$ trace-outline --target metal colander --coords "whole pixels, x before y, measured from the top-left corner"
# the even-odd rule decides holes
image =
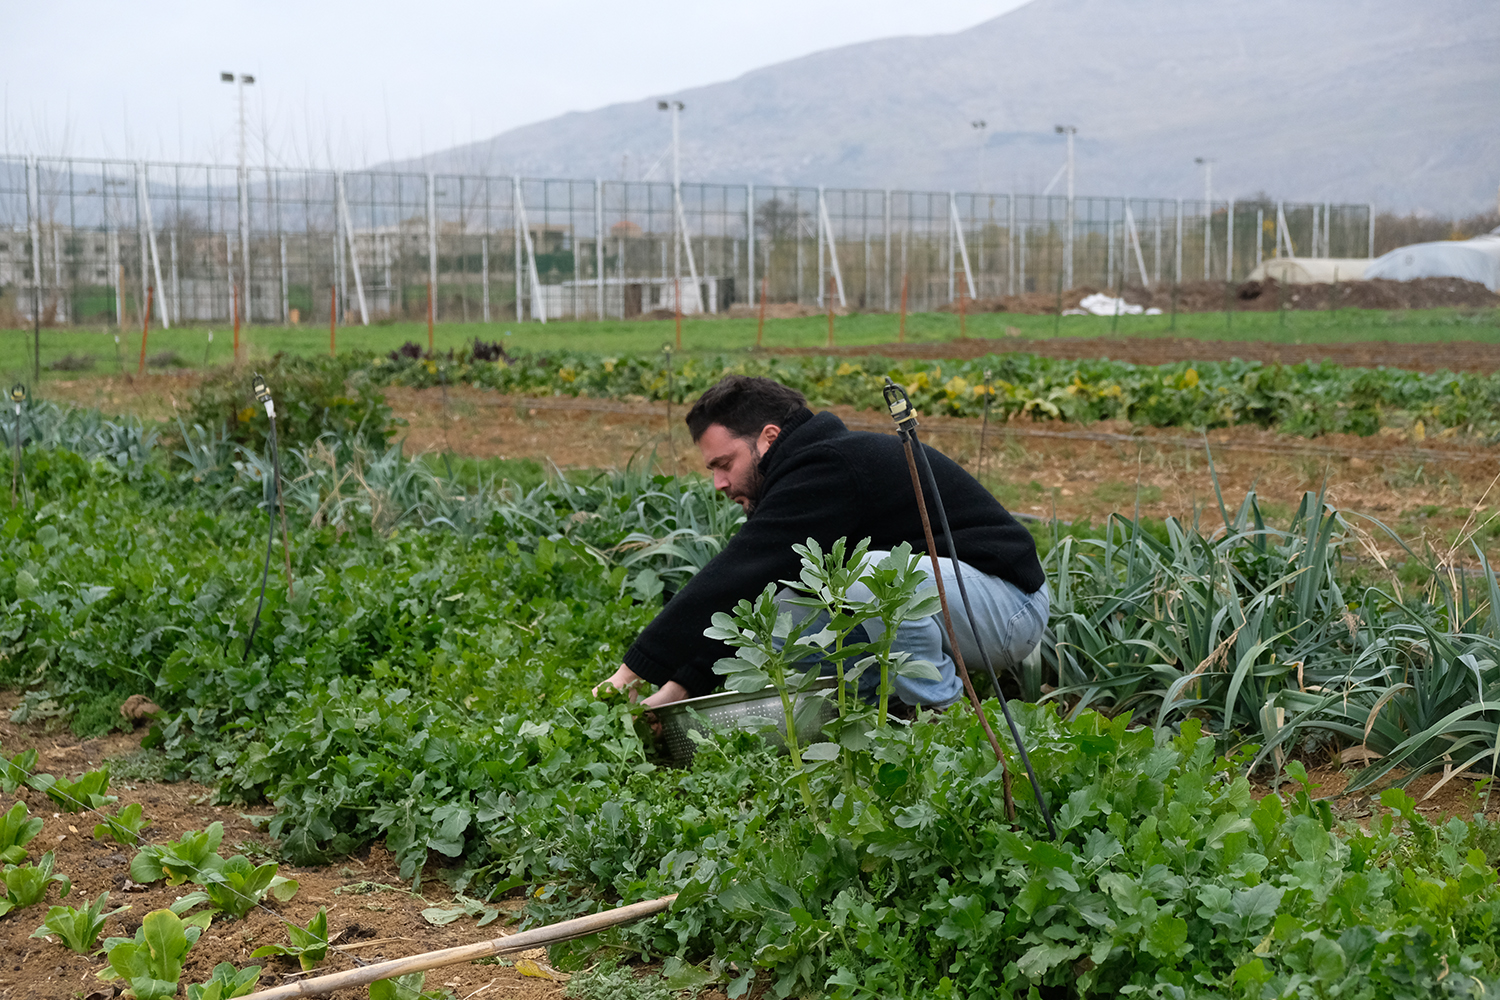
[[[704,733],[721,732],[739,729],[757,731],[766,728],[768,739],[784,749],[785,719],[780,697],[775,688],[770,686],[759,691],[748,693],[724,692],[675,702],[653,710],[662,728],[662,738],[670,757],[677,763],[689,764],[697,747],[688,733],[694,730]],[[821,678],[809,688],[794,696],[794,722],[799,743],[803,745],[822,740],[822,726],[837,715],[837,705],[833,698],[826,696],[836,685],[835,678]]]

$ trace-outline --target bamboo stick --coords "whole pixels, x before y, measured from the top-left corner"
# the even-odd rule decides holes
[[[399,958],[347,971],[325,975],[264,990],[250,995],[249,1000],[282,1000],[288,998],[326,995],[338,990],[367,985],[376,981],[492,956],[529,950],[580,938],[616,926],[636,921],[668,909],[677,897],[676,893],[656,899],[640,902],[491,940]]]

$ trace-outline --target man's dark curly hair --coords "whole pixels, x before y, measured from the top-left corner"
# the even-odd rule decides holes
[[[800,392],[768,378],[729,374],[705,392],[691,408],[685,419],[692,438],[696,443],[711,424],[721,424],[737,438],[756,438],[768,423],[780,426],[807,409],[807,400]]]

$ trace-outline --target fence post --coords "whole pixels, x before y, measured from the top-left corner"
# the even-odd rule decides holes
[[[490,322],[489,260],[488,249],[488,233],[481,237],[482,295],[482,316],[485,323]]]
[[[279,236],[279,251],[282,316],[283,324],[290,325],[289,286],[285,234]],[[174,291],[176,286],[175,241],[175,230],[173,235],[174,273]],[[179,319],[180,317],[180,304],[179,306]]]
[[[1233,282],[1234,253],[1234,199],[1230,198],[1227,202],[1226,262],[1226,282]]]
[[[825,214],[824,201],[824,185],[819,185],[817,191],[817,208],[818,218],[814,225],[817,231],[817,259],[818,263],[816,304],[821,307],[824,303],[826,293],[825,282],[824,242],[825,236],[821,221]]]
[[[603,194],[602,178],[595,178],[595,209],[596,245],[595,249],[596,265],[596,320],[603,320],[605,310],[605,244]]]
[[[42,265],[40,235],[40,195],[39,162],[37,157],[33,156],[27,160],[27,212],[32,248],[32,310],[34,341],[33,394],[37,391],[40,380],[40,314],[41,290],[40,277]]]
[[[1007,194],[1007,294],[1012,296],[1016,295],[1016,283],[1017,273],[1015,256],[1016,252],[1016,225],[1015,196],[1014,192]]]
[[[428,244],[429,270],[429,300],[428,304],[429,324],[435,322],[436,314],[436,299],[438,285],[437,235],[435,173],[429,172],[426,177]]]
[[[1174,284],[1181,285],[1183,270],[1183,200],[1179,197],[1176,201],[1175,236],[1175,271]]]
[[[747,288],[748,304],[752,306],[757,305],[755,277],[755,223],[754,200],[754,184],[747,184],[746,188],[747,250]]]
[[[244,166],[242,161],[237,173],[237,177],[239,200],[242,290],[238,300],[243,302],[243,310],[246,321],[251,321],[253,317],[253,305],[251,297],[251,262],[249,254],[250,240],[249,193],[248,168]]]
[[[884,310],[890,312],[892,302],[892,259],[891,254],[892,232],[892,217],[891,194],[890,189],[886,189],[883,194],[884,248]]]
[[[1375,246],[1375,220],[1374,203],[1369,203],[1367,208],[1368,218],[1368,234],[1367,257],[1372,260],[1375,256],[1374,250]]]
[[[515,318],[518,323],[523,321],[522,292],[522,239],[521,220],[523,213],[521,204],[522,190],[520,175],[514,175],[512,190],[512,212],[514,245],[513,250],[515,302]]]

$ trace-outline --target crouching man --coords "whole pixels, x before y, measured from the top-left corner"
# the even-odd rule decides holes
[[[648,682],[658,687],[643,700],[651,707],[710,693],[720,684],[712,665],[733,650],[703,634],[715,612],[730,612],[741,599],[754,599],[768,583],[797,578],[801,563],[792,546],[814,538],[826,551],[837,538],[871,539],[869,560],[876,561],[904,541],[917,553],[926,553],[924,533],[902,445],[897,435],[850,431],[832,412],[812,413],[802,393],[766,378],[730,375],[708,390],[690,410],[685,420],[718,489],[745,509],[747,521],[719,554],[681,589],[637,638],[607,683],[624,690]],[[947,513],[982,638],[998,671],[1015,666],[1039,644],[1048,614],[1048,593],[1032,536],[977,481],[952,460],[924,444]],[[899,625],[892,649],[936,666],[939,679],[894,677],[892,692],[904,705],[945,708],[964,693],[940,614]],[[954,605],[954,624],[965,663],[980,663],[973,633],[960,606]],[[946,591],[957,601],[952,559],[938,535],[938,560]],[[931,562],[924,558],[920,566],[930,576]],[[929,495],[929,516],[937,522]]]

